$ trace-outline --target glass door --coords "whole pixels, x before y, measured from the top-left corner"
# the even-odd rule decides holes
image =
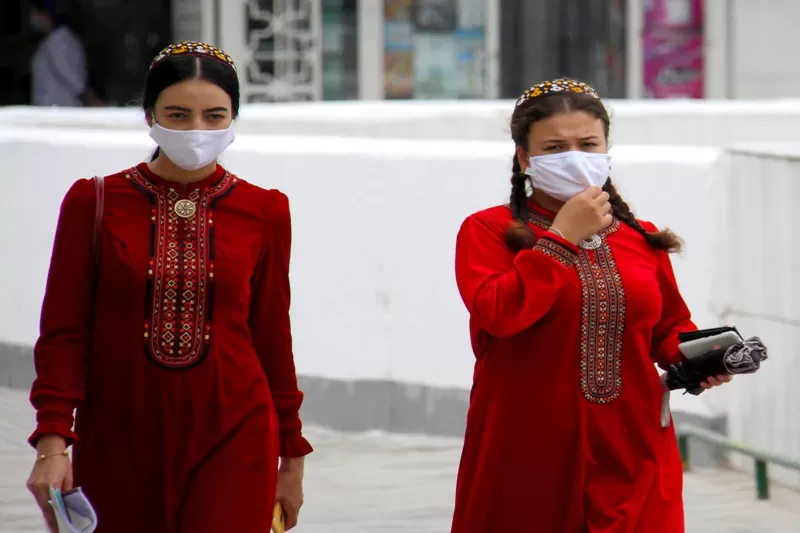
[[[619,0],[503,0],[500,29],[501,47],[501,93],[503,98],[516,98],[526,88],[538,81],[563,76],[577,78],[594,86],[606,98],[624,98],[626,89],[626,1]]]
[[[86,52],[90,86],[100,97],[111,105],[126,105],[137,102],[150,61],[171,40],[170,0],[72,0],[63,2],[70,16],[70,24],[83,42]],[[0,4],[0,42],[9,53],[0,56],[0,79],[5,80],[0,86],[0,105],[30,103],[30,62],[40,37],[29,28],[29,2],[25,0],[2,0]]]
[[[170,1],[164,0],[76,0],[74,14],[75,28],[86,46],[90,84],[100,97],[111,105],[138,105],[149,65],[158,52],[171,42],[172,25]]]

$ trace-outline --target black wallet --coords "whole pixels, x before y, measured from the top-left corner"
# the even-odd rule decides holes
[[[757,336],[744,340],[736,328],[726,326],[678,334],[681,344],[705,339],[728,333],[734,333],[741,341],[728,345],[713,345],[703,353],[699,353],[670,366],[667,372],[665,382],[669,390],[685,389],[686,393],[697,395],[703,392],[701,383],[711,376],[722,375],[732,375],[754,373],[759,369],[762,361],[767,359],[767,350],[763,343]]]
[[[679,334],[678,339],[680,343],[682,343],[704,338],[713,336],[728,332],[734,332],[741,338],[743,338],[736,327],[730,327],[726,326],[724,327],[720,327],[704,329]]]

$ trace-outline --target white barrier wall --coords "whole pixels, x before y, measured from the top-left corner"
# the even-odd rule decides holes
[[[327,102],[257,105],[244,105],[237,127],[239,133],[258,134],[368,137],[395,137],[413,139],[451,139],[505,141],[510,138],[509,121],[514,105],[514,101],[416,101],[376,102],[361,101],[357,102]],[[800,141],[800,100],[744,101],[698,101],[608,100],[613,121],[612,142],[619,145],[635,144],[682,145],[724,147],[746,142],[775,142]],[[105,129],[138,129],[145,120],[140,109],[52,109],[0,108],[0,126],[46,127]]]
[[[453,245],[460,222],[473,211],[506,201],[512,146],[509,140],[488,141],[435,139],[437,135],[454,135],[452,126],[442,125],[460,114],[465,129],[481,106],[412,106],[389,105],[385,113],[370,106],[284,106],[247,108],[240,124],[241,133],[222,163],[257,185],[280,188],[290,196],[294,218],[293,305],[298,371],[305,376],[350,382],[361,379],[462,389],[470,386],[473,360],[468,341],[467,317],[453,280]],[[700,327],[735,323],[745,335],[760,334],[773,354],[757,377],[742,377],[730,385],[697,398],[675,395],[673,409],[705,416],[727,415],[731,436],[762,448],[800,456],[800,396],[796,384],[800,346],[800,261],[793,235],[800,223],[795,204],[800,194],[800,145],[731,148],[629,144],[617,142],[612,150],[612,176],[639,216],[677,231],[687,242],[685,256],[673,258],[679,283]],[[59,202],[75,178],[114,172],[144,159],[153,147],[136,110],[81,111],[0,109],[0,158],[6,171],[5,191],[0,196],[0,223],[13,230],[0,235],[0,245],[9,259],[0,262],[0,341],[31,345],[36,337],[39,309]],[[768,103],[776,113],[746,114],[759,106],[744,104],[729,121],[711,105],[688,125],[678,126],[676,113],[661,110],[687,138],[704,128],[714,142],[760,136],[792,139],[792,112],[780,123],[778,109],[792,110],[789,104]],[[310,134],[303,136],[272,136],[247,133],[279,124]],[[381,138],[381,134],[416,135],[421,123],[427,125],[422,140]],[[781,481],[800,486],[797,474],[775,470]],[[655,112],[640,124],[665,124]],[[654,137],[641,136],[645,144],[669,129],[652,127]],[[615,114],[615,134],[626,117]],[[355,136],[359,132],[372,132],[371,138]],[[495,104],[485,103],[486,117]],[[337,130],[342,136],[323,136]]]
[[[800,458],[800,387],[798,381],[800,374],[800,249],[797,245],[797,234],[800,227],[800,144],[779,146],[751,146],[737,147],[731,151],[731,170],[728,187],[730,192],[725,228],[720,239],[724,244],[729,267],[722,282],[727,296],[723,310],[731,323],[736,323],[743,335],[760,335],[772,352],[757,379],[734,380],[729,391],[729,430],[732,437],[747,444]],[[772,474],[787,484],[800,487],[800,474],[775,467]],[[737,457],[737,465],[752,470],[752,462]]]
[[[474,211],[506,201],[513,148],[509,142],[420,141],[347,138],[241,136],[222,160],[233,171],[258,185],[281,189],[290,196],[294,222],[293,281],[293,316],[298,371],[304,375],[346,380],[369,379],[464,389],[470,387],[473,361],[468,336],[467,315],[456,289],[453,270],[455,237],[462,220]],[[27,345],[34,343],[53,232],[62,195],[77,177],[114,172],[141,161],[153,148],[146,132],[37,129],[0,130],[0,155],[9,176],[4,194],[0,198],[0,224],[19,229],[0,235],[0,246],[13,260],[1,262],[0,340]],[[723,177],[719,151],[708,148],[619,146],[613,149],[613,174],[620,188],[642,217],[678,231],[688,242],[685,258],[675,259],[677,276],[698,323],[709,326],[718,323],[709,307],[708,265],[714,260],[709,233],[715,223],[707,192]],[[705,415],[721,414],[717,392],[699,398],[675,396],[675,409]]]

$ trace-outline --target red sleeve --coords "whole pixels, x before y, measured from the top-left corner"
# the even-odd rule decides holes
[[[465,221],[458,234],[456,248],[456,278],[461,296],[472,317],[485,331],[496,337],[511,337],[529,328],[547,313],[573,274],[574,264],[577,258],[577,247],[552,233],[546,231],[532,249],[519,251],[515,256],[504,242],[504,228],[502,222],[484,212],[472,216]]]
[[[291,243],[291,221],[288,198],[278,191],[269,191],[265,245],[254,287],[250,324],[255,349],[260,359],[270,387],[280,426],[280,456],[285,457],[300,457],[311,453],[312,447],[302,435],[302,427],[299,412],[303,399],[303,394],[298,388],[293,356],[290,320],[290,295],[289,270]]]
[[[660,318],[655,327],[653,333],[651,354],[654,361],[664,370],[668,369],[669,365],[682,361],[682,355],[679,349],[678,334],[685,332],[693,331],[698,328],[692,321],[690,312],[679,290],[669,254],[663,250],[656,251],[657,259],[657,272],[660,291],[662,298],[662,309]],[[642,226],[649,232],[654,232],[658,229],[650,223],[642,222]]]
[[[70,189],[63,200],[57,226],[40,322],[40,335],[34,349],[34,360],[36,375],[31,392],[31,402],[36,410],[37,428],[28,440],[34,447],[41,435],[54,434],[63,436],[70,445],[77,439],[73,431],[73,411],[83,401],[87,355],[90,348],[94,261],[92,247],[95,195],[93,180],[79,180]]]

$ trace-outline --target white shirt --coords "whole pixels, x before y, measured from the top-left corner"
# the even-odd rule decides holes
[[[67,25],[62,25],[51,32],[41,43],[35,53],[32,60],[32,104],[38,106],[84,106],[81,97],[87,90],[87,76],[85,50],[78,36]]]

